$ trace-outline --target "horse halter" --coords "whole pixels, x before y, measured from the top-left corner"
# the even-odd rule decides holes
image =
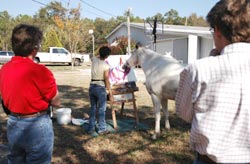
[[[124,65],[121,67],[124,69],[130,68],[131,67],[128,62],[127,60]]]

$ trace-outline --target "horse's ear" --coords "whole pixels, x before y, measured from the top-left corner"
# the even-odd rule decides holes
[[[141,46],[142,45],[138,42],[135,47],[137,49],[139,49]]]

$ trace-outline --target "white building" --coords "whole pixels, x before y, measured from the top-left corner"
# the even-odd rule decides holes
[[[130,23],[130,32],[131,40],[138,42],[143,46],[147,46],[152,49],[154,49],[158,52],[162,54],[168,53],[177,59],[186,63],[191,63],[195,60],[204,57],[208,56],[210,51],[214,46],[213,39],[208,27],[183,26],[177,25],[157,25],[157,35],[156,44],[154,44],[154,38],[152,34],[152,28],[149,24],[143,23]],[[115,39],[122,36],[127,37],[128,35],[128,30],[127,23],[122,23],[114,29],[106,38],[109,44],[115,41]]]

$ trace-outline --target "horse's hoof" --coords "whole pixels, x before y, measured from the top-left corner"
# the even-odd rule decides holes
[[[154,133],[151,137],[152,140],[156,140],[157,139],[157,135],[155,134]]]
[[[170,128],[165,128],[165,131],[170,131],[172,129]]]
[[[152,134],[151,138],[152,140],[156,140],[160,135],[161,134],[155,133],[153,134]]]
[[[170,130],[172,128],[169,126],[165,126],[165,127],[166,130]]]

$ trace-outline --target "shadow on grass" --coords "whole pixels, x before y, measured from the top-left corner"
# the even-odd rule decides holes
[[[169,120],[171,128],[178,130],[182,132],[186,132],[190,130],[191,126],[192,125],[188,123],[183,120],[179,117],[178,116],[174,111],[169,111]],[[145,122],[150,125],[151,128],[154,128],[155,124],[155,118],[154,111],[152,111],[152,108],[154,107],[144,105],[142,106],[138,106],[138,110],[139,118],[143,118],[142,121]],[[163,112],[161,112],[161,129],[163,130],[165,126],[164,120],[165,120]]]
[[[190,126],[177,117],[174,113],[170,113],[170,121],[173,131],[172,130],[164,134],[161,138],[156,141],[152,141],[147,131],[141,131],[110,134],[104,136],[92,137],[84,133],[83,129],[79,126],[67,125],[59,125],[54,121],[54,131],[55,135],[53,157],[53,163],[56,164],[62,163],[69,164],[67,163],[84,164],[100,164],[107,163],[111,164],[122,163],[133,163],[138,164],[142,163],[151,164],[151,163],[160,164],[166,163],[171,164],[180,164],[185,163],[189,164],[193,159],[192,153],[186,150],[188,146],[186,143],[180,153],[176,150],[172,150],[170,149],[175,146],[175,137],[187,132]],[[62,95],[62,106],[72,108],[72,116],[78,118],[89,112],[89,107],[88,88],[78,87],[74,87],[66,85],[59,85],[59,90]],[[142,106],[137,106],[139,115],[140,122],[147,124],[152,128],[154,127],[154,116],[150,111],[151,107],[146,105]],[[7,144],[6,133],[6,119],[0,115],[0,143]],[[123,118],[130,119],[134,119],[132,105],[125,104],[124,114]],[[147,155],[151,157],[145,161],[139,160],[144,162],[138,162],[138,158],[137,155],[134,159],[134,154],[147,152]],[[119,145],[113,148],[111,144],[106,150],[102,147],[107,146],[106,142],[109,143],[115,143]],[[107,119],[111,119],[111,110],[107,110]],[[186,142],[181,137],[180,142]],[[117,119],[121,118],[119,114],[117,114]],[[120,146],[123,151],[118,151]],[[86,145],[90,145],[90,147],[86,149]],[[90,152],[90,150],[94,151],[94,154]],[[98,149],[95,151],[91,149]],[[141,156],[143,160],[144,156]],[[166,148],[170,146],[171,148]]]

